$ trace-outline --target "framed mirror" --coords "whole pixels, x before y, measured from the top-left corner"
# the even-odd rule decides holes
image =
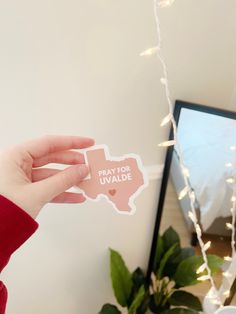
[[[230,204],[232,195],[235,188],[236,168],[236,112],[232,112],[224,110],[181,101],[177,100],[175,105],[174,116],[177,123],[177,134],[184,158],[184,163],[189,171],[189,182],[192,190],[195,192],[197,200],[195,206],[199,219],[203,233],[203,238],[205,243],[211,241],[212,245],[208,252],[222,257],[231,256],[231,230],[227,230],[226,223],[232,220],[230,209],[233,206]],[[192,246],[196,252],[200,255],[197,238],[191,221],[188,216],[190,209],[190,201],[187,196],[179,200],[178,195],[185,185],[184,184],[183,178],[175,146],[170,146],[167,150],[159,200],[154,231],[148,270],[148,276],[150,275],[153,265],[156,252],[158,234],[162,234],[167,228],[172,227],[178,233],[183,247]],[[201,298],[203,298],[210,288],[206,281],[190,288],[190,291]],[[236,288],[234,283],[231,289],[231,296],[225,303],[230,304]],[[219,287],[222,280],[221,274],[217,274],[215,279]],[[173,130],[171,130],[169,139],[173,139]]]

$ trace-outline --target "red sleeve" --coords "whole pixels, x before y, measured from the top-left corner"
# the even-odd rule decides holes
[[[9,260],[11,255],[18,248],[35,232],[38,227],[37,222],[32,218],[23,210],[9,200],[4,197],[0,195],[0,272],[5,266]],[[5,314],[5,309],[7,297],[7,291],[5,286],[0,281],[0,314]]]

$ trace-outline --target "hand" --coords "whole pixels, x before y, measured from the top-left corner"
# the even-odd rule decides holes
[[[79,149],[86,148],[95,144],[92,139],[73,136],[46,136],[41,138],[29,141],[20,145],[8,149],[0,153],[0,194],[4,196],[26,211],[31,217],[36,218],[42,207],[48,202],[61,203],[82,203],[85,199],[82,194],[65,192],[66,190],[79,183],[82,179],[86,177],[88,173],[88,168],[84,163],[84,155],[70,149]],[[52,169],[46,168],[39,168],[50,163],[55,163],[73,165],[63,170]]]

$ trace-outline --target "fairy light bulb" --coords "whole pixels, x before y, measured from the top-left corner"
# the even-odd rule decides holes
[[[232,224],[230,223],[226,223],[226,225],[227,229],[232,230],[233,228]]]
[[[232,151],[236,151],[236,146],[230,146],[230,148]]]
[[[233,164],[229,162],[230,163],[226,163],[225,166],[229,168],[233,166]]]
[[[211,247],[211,241],[208,241],[204,246],[203,248],[205,252],[206,251]]]
[[[228,183],[234,183],[235,182],[234,178],[229,178],[225,181]]]
[[[196,197],[195,198],[195,194],[192,190],[189,195],[190,199],[194,202]]]
[[[207,298],[211,299],[216,298],[215,292],[212,291],[212,289],[208,292],[207,297]]]
[[[226,278],[231,278],[233,276],[230,272],[226,271],[227,272],[223,272],[222,275]]]
[[[161,143],[157,146],[161,147],[165,147],[174,146],[176,142],[174,141],[176,140],[169,140],[171,141],[166,141],[162,143]]]
[[[166,86],[167,82],[166,78],[161,78],[160,81],[164,86],[165,84]]]
[[[160,125],[162,127],[166,125],[170,122],[172,117],[171,116],[169,113],[162,121]]]
[[[223,295],[227,297],[227,299],[230,295],[230,290],[228,290],[224,292]]]
[[[232,196],[231,200],[232,202],[236,202],[236,196]]]
[[[189,175],[189,171],[186,167],[182,167],[182,172],[184,176],[189,177],[190,173]]]
[[[159,47],[155,46],[155,47],[150,48],[140,53],[141,58],[143,56],[150,56],[155,54],[159,51]]]
[[[205,263],[203,264],[197,269],[196,274],[199,274],[203,272],[206,268],[206,264]]]
[[[186,196],[189,190],[189,187],[187,186],[184,188],[183,188],[179,194],[178,199],[181,200]]]
[[[226,256],[225,255],[224,260],[230,262],[232,261],[232,257],[228,256]]]
[[[200,237],[202,234],[202,232],[199,224],[196,224],[195,227],[197,233]]]
[[[212,304],[217,305],[221,305],[221,302],[219,300],[215,299],[211,301]]]
[[[203,275],[205,276],[198,277],[197,280],[200,281],[204,281],[209,280],[210,276],[209,278],[209,275]]]
[[[174,2],[176,0],[163,0],[158,3],[159,7],[161,7],[162,8],[171,6]]]
[[[195,215],[191,212],[189,210],[188,215],[190,219],[191,219],[193,223],[196,223],[197,220]]]

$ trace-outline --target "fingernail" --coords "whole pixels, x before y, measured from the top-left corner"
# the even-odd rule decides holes
[[[77,166],[78,168],[79,173],[81,178],[83,178],[87,176],[89,172],[89,170],[88,166],[84,164],[81,164]]]

